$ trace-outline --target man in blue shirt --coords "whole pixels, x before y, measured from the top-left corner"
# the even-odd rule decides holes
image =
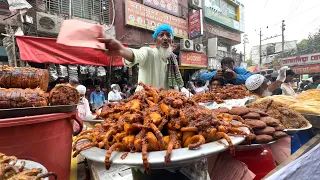
[[[249,77],[254,74],[253,73],[241,67],[235,66],[235,60],[230,57],[226,57],[221,60],[221,69],[223,70],[219,70],[211,72],[203,73],[200,77],[200,79],[204,81],[209,80],[213,79],[211,78],[218,79],[222,79],[224,80],[224,84],[230,84],[237,85],[244,84],[248,77]]]
[[[90,96],[90,104],[92,109],[95,110],[102,106],[106,100],[105,97],[104,93],[101,90],[100,86],[96,86],[95,89],[96,90],[92,92]]]

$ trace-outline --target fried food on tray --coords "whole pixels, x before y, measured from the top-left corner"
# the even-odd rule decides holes
[[[234,85],[228,84],[225,86],[223,86],[215,89],[209,92],[201,94],[196,94],[191,98],[195,101],[204,103],[209,102],[223,103],[224,100],[231,99],[242,99],[249,95],[249,94],[245,86],[246,85]]]
[[[264,122],[269,126],[276,127],[280,125],[280,121],[277,119],[275,119],[271,117],[262,117],[260,120]]]
[[[254,112],[250,112],[248,113],[244,115],[243,114],[243,118],[248,119],[260,119],[260,117],[261,117],[259,113]]]
[[[162,91],[151,86],[140,84],[144,89],[137,92],[127,100],[116,104],[106,104],[102,109],[100,117],[105,119],[101,124],[97,124],[93,129],[87,130],[79,134],[73,145],[74,157],[82,150],[91,147],[105,148],[107,152],[105,159],[105,163],[107,170],[110,166],[110,159],[113,151],[134,152],[142,152],[143,163],[146,170],[150,173],[150,166],[148,162],[148,152],[166,150],[166,154],[164,158],[164,163],[170,163],[170,159],[173,149],[183,148],[196,149],[201,148],[202,144],[218,140],[224,138],[228,142],[230,151],[233,154],[235,150],[228,134],[240,135],[244,135],[249,138],[248,134],[240,129],[241,126],[248,127],[244,124],[240,125],[232,125],[233,116],[225,113],[215,113],[215,111],[207,109],[197,103],[193,100],[186,97],[185,94],[174,90]],[[88,139],[89,143],[80,144],[82,139]]]
[[[286,128],[281,124],[277,125],[279,126],[274,127],[276,131],[282,131]]]
[[[38,88],[36,89],[24,89],[14,88],[10,89],[0,88],[0,109],[16,108],[31,107],[37,107],[46,106],[48,105],[47,96],[44,91]]]
[[[320,101],[320,89],[312,89],[308,90],[297,95],[296,98],[299,102],[303,101],[307,101],[311,100]]]
[[[274,96],[269,96],[262,98],[259,99],[255,102],[260,102],[266,100],[272,100],[285,104],[289,106],[290,105],[298,102],[295,98],[291,96],[281,95],[272,95]]]
[[[1,153],[0,154],[0,180],[40,180],[47,177],[52,176],[56,179],[57,179],[57,177],[56,173],[50,172],[42,174],[42,169],[40,168],[26,169],[25,167],[25,163],[23,160],[19,166],[16,166],[17,160],[18,159],[14,156],[6,156],[5,154]]]
[[[275,132],[275,128],[268,126],[262,129],[255,129],[254,131],[256,135],[260,135],[264,134],[271,135]]]
[[[262,134],[264,135],[256,135],[255,140],[254,138],[254,143],[261,144],[263,144],[271,142],[273,139],[274,138],[270,135]]]
[[[246,114],[250,112],[249,108],[245,107],[233,107],[229,112],[230,114],[237,115],[241,116]]]
[[[314,100],[315,99],[311,99],[309,100],[308,100],[296,103],[289,106],[289,107],[298,111],[301,113],[310,114],[316,114],[320,115],[320,101]]]
[[[225,107],[222,107],[212,110],[216,113],[228,113],[229,111],[229,109]]]
[[[73,105],[78,104],[80,99],[80,95],[77,89],[68,84],[57,84],[50,92],[49,99],[50,105]]]
[[[275,140],[276,138],[276,140],[284,137],[288,135],[282,131],[276,131],[277,132],[274,132],[273,137]]]
[[[295,110],[290,108],[285,104],[272,100],[267,99],[262,101],[249,104],[248,107],[263,109],[265,109],[267,114],[271,117],[280,120],[281,124],[285,126],[285,128],[289,129],[302,128],[307,127],[308,123],[308,122],[299,112]]]
[[[256,129],[262,129],[266,127],[267,127],[266,123],[260,120],[246,120],[246,124],[250,126],[251,128]]]

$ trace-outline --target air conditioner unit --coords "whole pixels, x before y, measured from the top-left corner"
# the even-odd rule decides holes
[[[189,0],[189,3],[192,8],[197,9],[202,9],[202,0]]]
[[[36,16],[37,18],[37,31],[42,32],[56,34],[58,34],[60,30],[62,24],[64,20],[64,19],[61,18],[55,15],[47,14],[48,13],[37,12]]]
[[[204,53],[204,48],[203,44],[194,44],[194,51],[198,53]]]
[[[212,38],[208,39],[207,53],[208,57],[213,57],[213,58],[217,57],[218,44],[217,46],[218,38],[216,37],[214,38]]]
[[[193,41],[188,39],[181,39],[180,42],[180,50],[187,51],[193,51],[194,49]]]

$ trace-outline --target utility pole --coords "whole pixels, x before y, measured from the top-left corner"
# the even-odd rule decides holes
[[[284,53],[284,42],[285,44],[284,38],[285,24],[285,20],[282,20],[282,53]]]
[[[259,68],[262,63],[262,44],[261,46],[262,42],[262,36],[261,27],[260,30],[260,34],[259,32],[260,39],[259,52]]]
[[[243,58],[244,62],[246,62],[246,43],[248,43],[248,35],[246,34],[245,33],[243,37],[244,51],[244,60]]]

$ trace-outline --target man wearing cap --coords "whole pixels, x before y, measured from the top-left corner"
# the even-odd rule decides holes
[[[114,39],[99,39],[99,41],[105,43],[105,49],[101,51],[110,56],[119,56],[123,57],[124,64],[129,67],[139,64],[138,82],[141,82],[145,84],[154,86],[154,87],[167,89],[172,88],[178,89],[183,87],[183,81],[180,72],[178,68],[178,63],[176,57],[172,51],[172,45],[174,36],[173,32],[172,27],[166,24],[160,24],[154,32],[152,37],[154,40],[157,48],[144,47],[137,49],[126,48],[122,43]],[[141,90],[141,87],[137,87],[137,90]]]
[[[119,86],[120,85],[114,84],[111,85],[111,90],[108,94],[108,101],[111,102],[117,102],[121,100],[122,99]]]

